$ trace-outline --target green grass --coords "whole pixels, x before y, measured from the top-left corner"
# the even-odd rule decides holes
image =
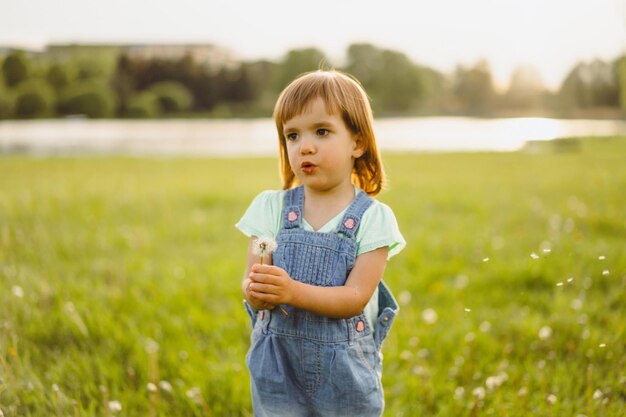
[[[279,186],[276,159],[144,158],[44,158],[13,156],[0,158],[0,409],[5,416],[252,416],[244,356],[248,346],[250,325],[239,295],[247,241],[233,226],[258,191]],[[384,155],[390,186],[379,198],[393,207],[408,245],[387,267],[385,278],[401,303],[401,313],[384,347],[385,416],[621,416],[626,414],[626,137],[583,140],[577,152],[493,153]],[[422,320],[426,308],[437,312],[434,324]],[[108,401],[120,401],[121,412],[108,411]],[[483,400],[473,394],[480,386],[486,391]]]

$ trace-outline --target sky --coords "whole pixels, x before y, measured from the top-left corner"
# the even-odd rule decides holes
[[[612,60],[626,52],[626,0],[318,0],[305,2],[294,0],[181,0],[173,1],[151,0],[0,0],[0,45],[39,48],[50,43],[209,43],[228,49],[235,58],[248,60],[264,58],[277,61],[292,48],[317,47],[325,53],[333,65],[340,67],[345,60],[346,49],[351,43],[364,42],[405,53],[414,62],[451,74],[458,65],[472,66],[481,59],[487,60],[497,85],[502,88],[507,84],[514,69],[521,65],[530,65],[538,70],[546,87],[556,89],[576,63],[595,59]]]

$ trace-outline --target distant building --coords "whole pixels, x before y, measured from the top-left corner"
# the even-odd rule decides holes
[[[69,44],[50,44],[41,49],[0,46],[0,56],[5,56],[16,50],[22,50],[28,58],[48,58],[61,61],[79,56],[88,56],[96,52],[100,53],[105,52],[110,56],[116,56],[121,53],[125,53],[132,58],[178,60],[186,56],[190,56],[196,64],[200,65],[212,70],[216,70],[225,67],[234,67],[240,64],[228,50],[211,44],[86,44],[73,43]]]
[[[237,65],[237,61],[232,56],[230,52],[225,49],[208,44],[183,44],[179,45],[173,44],[133,45],[123,47],[123,51],[132,58],[154,59],[179,60],[186,56],[190,56],[196,64],[202,65],[210,69],[215,69]]]

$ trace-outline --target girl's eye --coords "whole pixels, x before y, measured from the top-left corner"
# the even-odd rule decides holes
[[[330,133],[328,129],[321,128],[317,130],[317,134],[320,136],[326,136]]]
[[[286,135],[286,139],[289,141],[294,141],[298,138],[298,134],[296,133],[290,133]]]

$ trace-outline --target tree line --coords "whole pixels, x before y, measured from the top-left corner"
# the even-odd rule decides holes
[[[298,74],[315,69],[334,67],[324,52],[316,48],[295,49],[288,52],[277,62],[266,60],[235,62],[219,62],[214,65],[196,61],[190,53],[177,59],[145,58],[127,53],[122,47],[100,50],[95,49],[85,56],[68,54],[62,58],[30,56],[25,51],[13,50],[0,57],[0,119],[18,119],[80,116],[94,118],[221,117],[265,117],[270,116],[277,93]],[[371,98],[374,112],[380,116],[447,115],[497,116],[502,115],[536,115],[569,116],[596,114],[626,115],[626,55],[609,62],[599,60],[578,63],[570,70],[556,93],[545,88],[537,71],[529,67],[521,67],[515,70],[506,91],[497,91],[487,61],[482,60],[471,66],[459,66],[450,75],[414,62],[402,52],[381,48],[363,42],[347,47],[345,65],[335,67],[355,75],[363,84]]]

